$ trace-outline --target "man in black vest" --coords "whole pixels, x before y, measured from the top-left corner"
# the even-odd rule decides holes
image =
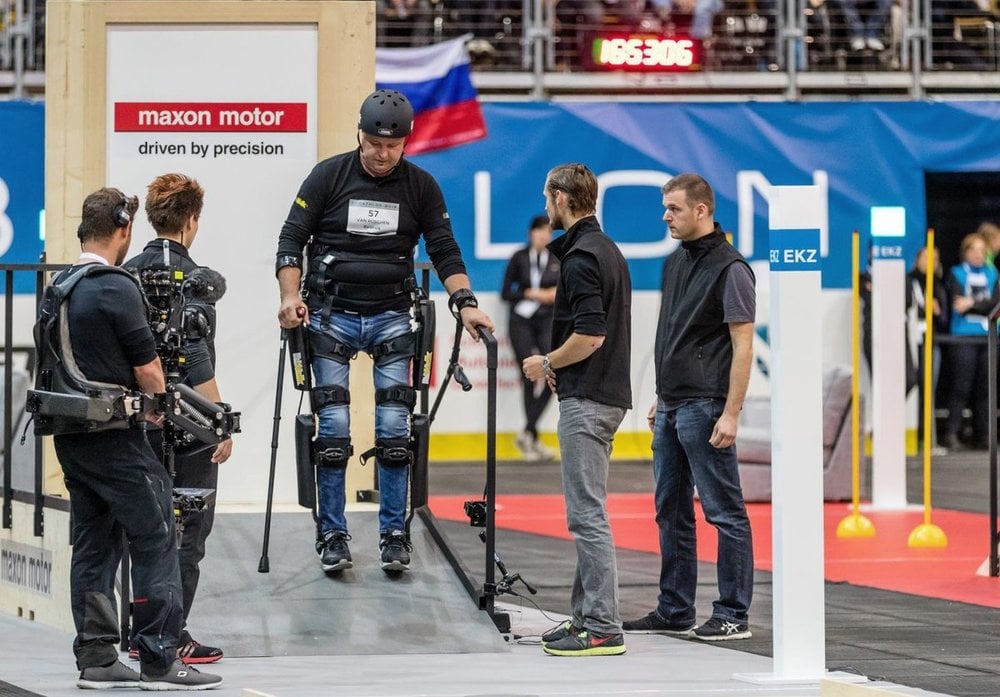
[[[553,228],[567,231],[547,247],[561,263],[553,315],[552,346],[550,353],[526,357],[521,365],[528,380],[546,379],[559,398],[558,432],[568,527],[574,538],[578,559],[571,599],[573,617],[542,635],[543,650],[557,656],[614,655],[626,653],[619,613],[616,556],[606,507],[608,470],[614,435],[631,405],[630,371],[631,325],[631,280],[626,261],[617,246],[602,230],[594,214],[598,190],[595,174],[581,163],[557,166],[548,173],[544,189],[546,210]]]
[[[714,194],[709,184],[697,174],[679,174],[663,186],[664,219],[682,247],[668,257],[664,265],[661,307],[654,351],[657,399],[647,415],[653,438],[656,520],[659,527],[661,554],[660,593],[656,609],[645,617],[623,623],[626,631],[687,635],[700,640],[713,641],[749,638],[748,613],[753,587],[753,554],[750,527],[741,491],[735,447],[738,419],[747,388],[751,366],[755,311],[754,275],[740,253],[729,243],[721,227],[714,220]],[[706,520],[718,530],[718,581],[720,597],[713,605],[712,617],[695,629],[697,572],[694,501],[696,486]]]
[[[207,271],[192,260],[189,251],[199,231],[199,221],[203,206],[204,190],[196,180],[183,174],[170,173],[156,177],[147,188],[144,212],[157,235],[140,253],[126,262],[123,267],[141,277],[144,270],[167,272],[173,277],[179,271],[186,279],[184,292],[188,308],[197,309],[183,324],[183,362],[178,362],[178,378],[212,402],[222,402],[215,375],[215,304],[199,286],[197,270]],[[200,578],[199,564],[205,554],[205,545],[214,523],[215,504],[185,518],[179,553],[184,623],[177,654],[187,664],[214,663],[223,657],[222,649],[201,644],[192,638],[186,626]],[[176,453],[173,487],[218,489],[218,465],[230,458],[233,441],[227,438],[211,449],[203,448],[190,453]],[[155,452],[162,452],[162,431],[154,430],[149,436]],[[130,657],[136,657],[134,649],[130,649]],[[202,322],[191,321],[192,317]]]
[[[74,649],[80,673],[78,688],[93,689],[132,687],[153,690],[209,689],[221,684],[222,679],[187,667],[175,657],[182,618],[178,559],[175,541],[171,483],[161,462],[155,457],[141,428],[128,428],[56,435],[53,441],[71,499],[73,549],[70,582],[72,611],[77,632]],[[108,272],[81,278],[69,299],[68,327],[75,364],[86,379],[152,394],[165,391],[164,375],[147,320],[141,289],[126,273]],[[132,222],[139,201],[108,187],[89,195],[84,202],[78,233],[83,251],[78,261],[53,282],[60,281],[90,264],[121,265],[131,242]],[[128,535],[133,586],[135,637],[141,663],[141,676],[118,661],[119,628],[115,608],[114,579],[123,551],[123,532]]]
[[[308,324],[315,384],[310,401],[318,417],[318,435],[313,443],[317,477],[318,523],[316,549],[323,572],[338,572],[353,567],[345,508],[347,463],[354,452],[350,426],[350,361],[360,351],[368,352],[374,362],[375,412],[375,452],[379,489],[379,563],[386,572],[397,573],[409,570],[411,547],[405,525],[411,453],[410,426],[417,393],[410,384],[415,335],[414,298],[417,289],[413,263],[414,251],[421,238],[440,280],[470,335],[478,341],[477,326],[493,329],[492,320],[478,308],[440,187],[431,175],[404,158],[405,143],[413,128],[414,109],[400,91],[381,89],[370,94],[361,105],[358,123],[359,148],[320,161],[302,183],[279,235],[276,266],[281,298],[278,323],[285,328]],[[308,249],[308,306],[302,299],[303,248]]]

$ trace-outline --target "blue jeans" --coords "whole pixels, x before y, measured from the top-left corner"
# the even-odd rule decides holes
[[[877,0],[875,11],[868,12],[863,20],[857,6],[858,0],[841,0],[840,5],[852,39],[859,38],[881,38],[885,30],[893,2],[889,0]]]
[[[655,502],[661,552],[660,592],[656,613],[671,623],[694,622],[696,613],[697,559],[693,488],[697,487],[705,519],[718,530],[717,572],[720,597],[713,604],[712,616],[735,622],[747,622],[753,587],[753,556],[751,532],[740,484],[735,447],[716,449],[709,442],[715,423],[722,414],[724,400],[707,398],[666,406],[658,400],[652,447],[654,472],[656,481]]]
[[[564,398],[559,405],[558,437],[560,445],[562,473],[568,527],[574,539],[578,559],[571,594],[573,625],[601,634],[618,634],[622,632],[618,606],[618,586],[615,548],[606,507],[608,474],[613,438],[625,414],[625,409],[579,398]]]
[[[393,311],[370,315],[333,311],[330,316],[328,328],[320,330],[320,312],[312,312],[310,329],[314,332],[322,332],[358,351],[368,351],[392,339],[412,332],[410,313]],[[404,530],[408,489],[409,467],[385,467],[377,460],[378,481],[380,494],[379,533]],[[317,467],[319,526],[320,534],[348,531],[345,513],[346,493],[346,470],[341,468]],[[408,438],[410,433],[410,412],[403,404],[391,403],[375,404],[375,438]],[[319,412],[318,436],[328,438],[350,438],[350,407],[346,404],[325,405]],[[315,386],[338,386],[349,388],[350,365],[316,356],[312,363]],[[377,361],[374,367],[374,386],[376,390],[410,383],[410,360],[396,358],[390,362]]]

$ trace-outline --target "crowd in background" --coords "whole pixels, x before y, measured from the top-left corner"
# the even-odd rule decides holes
[[[983,222],[976,231],[965,235],[960,241],[958,262],[946,271],[936,250],[932,296],[927,295],[927,248],[920,248],[906,278],[907,345],[906,366],[906,390],[918,389],[922,405],[923,395],[924,347],[928,310],[931,318],[932,340],[931,374],[936,407],[941,408],[942,422],[938,428],[939,443],[949,449],[985,449],[989,447],[988,432],[988,350],[986,340],[989,319],[1000,304],[1000,226],[992,222]],[[862,285],[864,353],[870,367],[872,344],[870,274],[864,273],[861,280]]]
[[[721,70],[778,70],[781,56],[780,28],[787,18],[785,0],[544,0],[544,21],[552,41],[547,57],[547,70],[593,70],[592,43],[596,35],[641,34],[693,39],[700,47],[700,67]],[[469,47],[475,66],[492,70],[521,70],[532,58],[525,25],[530,25],[534,3],[521,0],[378,0],[378,42],[380,46],[420,45],[454,36],[471,35]],[[789,0],[796,3],[806,37],[800,62],[813,69],[899,69],[911,0]],[[996,0],[920,0],[920,15],[926,15],[931,44],[924,66],[930,68],[990,71],[997,70],[997,38],[991,23],[999,18]]]

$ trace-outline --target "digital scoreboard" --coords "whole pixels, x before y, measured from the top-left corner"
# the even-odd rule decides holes
[[[595,68],[605,70],[619,70],[633,72],[684,72],[701,70],[701,43],[686,37],[644,33],[642,34],[619,34],[595,36],[592,41],[592,60]]]

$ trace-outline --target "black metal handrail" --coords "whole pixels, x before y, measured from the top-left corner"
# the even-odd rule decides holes
[[[32,351],[33,349],[14,347],[13,337],[14,315],[14,276],[16,272],[29,272],[35,274],[35,306],[36,312],[45,284],[47,274],[67,268],[68,264],[3,264],[0,268],[4,275],[5,316],[4,321],[4,381],[3,392],[4,406],[3,435],[4,457],[2,527],[7,530],[13,528],[13,500],[25,501],[25,492],[15,491],[13,484],[13,460],[12,453],[14,436],[13,431],[13,358],[16,351]],[[44,507],[54,507],[65,510],[65,504],[52,497],[45,496],[43,490],[44,477],[41,438],[36,436],[34,454],[34,483],[31,497],[34,507],[34,536],[41,537],[44,533]],[[29,366],[34,362],[29,359]]]

